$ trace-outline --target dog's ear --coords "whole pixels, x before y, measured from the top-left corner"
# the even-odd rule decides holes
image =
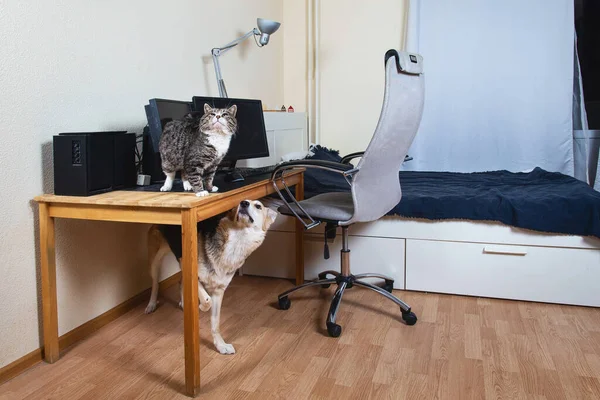
[[[278,215],[278,213],[270,208],[266,207],[264,207],[265,212],[265,216],[263,222],[263,231],[267,231]]]
[[[233,207],[228,213],[227,211],[227,218],[235,222],[236,218],[236,216],[238,208],[237,207]]]

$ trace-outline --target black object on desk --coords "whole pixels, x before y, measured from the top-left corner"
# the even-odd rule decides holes
[[[135,150],[136,142],[136,135],[125,131],[107,131],[103,132],[87,132],[63,133],[53,136],[54,177],[54,193],[58,195],[87,196],[130,187],[136,184]]]

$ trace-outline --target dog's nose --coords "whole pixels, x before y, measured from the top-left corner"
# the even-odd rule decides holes
[[[245,200],[240,203],[240,204],[242,208],[246,208],[249,207],[250,203],[247,201]]]

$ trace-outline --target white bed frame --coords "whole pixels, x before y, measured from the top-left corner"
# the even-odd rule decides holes
[[[590,306],[600,306],[600,239],[543,233],[514,228],[500,223],[462,220],[442,221],[412,220],[395,217],[386,217],[375,222],[356,225],[350,228],[351,265],[354,273],[377,272],[394,277],[396,289],[423,291]],[[264,243],[247,261],[242,270],[244,274],[295,279],[295,249],[294,218],[281,215],[271,228]],[[255,167],[277,163],[285,153],[308,149],[306,113],[264,113],[271,157],[251,160],[239,165]],[[330,260],[323,259],[323,226],[307,232],[305,236],[305,279],[316,279],[319,272],[329,269],[339,270],[341,241],[339,235],[330,246]]]
[[[391,276],[395,279],[394,289],[422,291],[589,306],[600,306],[600,239],[566,235],[549,234],[514,228],[495,222],[480,222],[463,220],[441,221],[414,220],[395,217],[385,217],[379,221],[351,226],[350,233],[351,264],[354,273],[377,272]],[[248,260],[243,268],[243,274],[285,278],[294,278],[294,218],[280,215],[268,234],[264,243]],[[330,245],[331,259],[323,259],[324,231],[319,227],[307,232],[305,238],[305,279],[316,279],[318,272],[328,269],[339,270],[339,252],[341,245],[339,236]]]

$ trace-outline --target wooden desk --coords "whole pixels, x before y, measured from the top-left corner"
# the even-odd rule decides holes
[[[185,378],[186,394],[193,396],[198,395],[200,386],[199,329],[197,246],[197,222],[231,209],[245,199],[258,199],[274,192],[271,180],[264,180],[228,192],[213,194],[206,197],[198,197],[191,193],[171,193],[124,191],[117,191],[86,197],[44,195],[34,198],[39,204],[39,220],[43,314],[44,358],[46,362],[55,363],[59,358],[54,219],[59,218],[175,225],[182,225],[182,245],[183,254],[181,263],[182,271],[185,355]],[[299,285],[304,281],[303,270],[303,226],[297,221],[296,232],[296,281]],[[303,170],[299,170],[285,175],[288,185],[296,185],[296,198],[303,198],[304,192]]]

